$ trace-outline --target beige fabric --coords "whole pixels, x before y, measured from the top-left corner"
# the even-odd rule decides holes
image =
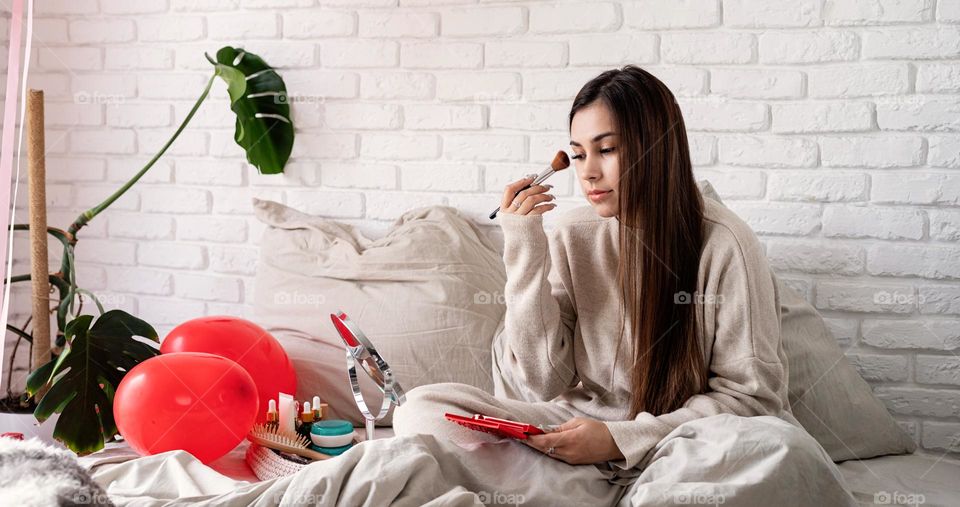
[[[841,476],[816,442],[804,430],[773,417],[744,417],[722,414],[682,423],[656,446],[645,464],[645,471],[629,486],[610,480],[609,472],[596,465],[570,465],[515,441],[465,429],[442,418],[445,412],[468,414],[477,412],[541,423],[558,423],[574,415],[553,402],[533,403],[497,398],[480,389],[463,384],[445,383],[421,386],[409,392],[408,401],[395,412],[395,437],[360,443],[340,456],[310,465],[293,476],[254,483],[231,480],[179,450],[119,463],[93,464],[92,475],[118,506],[245,505],[257,506],[333,505],[460,506],[502,505],[547,506],[566,505],[627,506],[658,506],[686,504],[737,506],[775,505],[785,507],[816,505],[843,506],[857,505],[845,490]]]
[[[644,469],[639,475],[610,469],[606,464],[556,466],[561,462],[536,451],[540,459],[532,462],[526,454],[508,446],[496,450],[514,457],[508,460],[500,456],[485,458],[488,462],[509,463],[510,472],[484,486],[497,485],[501,491],[523,495],[527,505],[611,505],[609,498],[620,498],[619,506],[657,506],[687,504],[742,506],[768,505],[789,506],[826,505],[837,506],[856,505],[839,471],[816,441],[799,426],[775,417],[742,417],[731,414],[718,414],[684,422],[655,444],[638,468]],[[467,429],[438,417],[447,412],[468,415],[478,413],[536,424],[559,424],[573,417],[590,415],[551,401],[521,401],[492,396],[469,386],[450,383],[422,386],[409,393],[408,402],[397,410],[393,427],[398,437],[421,433],[456,443],[472,452],[460,458],[468,462],[478,459],[477,454],[487,446],[502,444],[505,439]],[[600,471],[608,486],[596,478],[595,471]],[[477,484],[473,478],[463,484]],[[521,470],[519,479],[512,470]]]
[[[818,312],[797,292],[782,284],[781,305],[783,316],[781,323],[785,346],[790,363],[790,402],[794,415],[828,452],[834,461],[840,461],[914,452],[917,444],[897,423],[843,353]]]
[[[773,416],[744,417],[723,413],[689,421],[680,425],[655,446],[642,465],[643,472],[625,492],[617,507],[691,505],[757,506],[761,505],[790,506],[857,506],[856,502],[841,474],[820,445],[800,427]]]
[[[330,407],[331,417],[363,423],[347,379],[343,344],[328,315],[341,309],[363,330],[391,366],[402,386],[408,390],[422,384],[453,381],[466,383],[492,392],[491,340],[504,312],[501,291],[506,277],[499,252],[477,227],[453,207],[437,206],[413,209],[400,216],[386,236],[372,241],[352,226],[320,217],[308,215],[275,202],[254,199],[256,216],[268,226],[261,241],[261,254],[255,284],[255,319],[278,339],[292,359],[298,378],[297,399],[309,399],[318,394]],[[361,373],[360,379],[366,401],[378,408],[381,395],[371,380]],[[392,413],[379,423],[391,424]]]

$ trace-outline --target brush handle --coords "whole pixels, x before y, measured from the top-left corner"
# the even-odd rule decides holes
[[[547,169],[536,177],[534,181],[527,185],[522,188],[514,194],[514,198],[518,195],[525,190],[530,188],[535,185],[539,184],[546,180],[551,175],[555,172],[552,167],[548,167]],[[501,208],[499,205],[489,216],[489,219],[495,219],[497,215]]]
[[[329,459],[333,456],[322,453],[306,448],[301,448],[278,443],[252,435],[248,435],[247,439],[264,447],[302,456],[316,461]]]

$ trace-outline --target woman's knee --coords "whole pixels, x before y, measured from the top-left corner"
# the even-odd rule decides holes
[[[405,393],[405,402],[401,405],[397,407],[397,410],[410,411],[415,408],[419,407],[421,408],[433,405],[455,405],[458,399],[462,399],[464,395],[464,389],[472,387],[463,384],[451,383],[447,382],[421,385]]]
[[[710,416],[685,423],[685,430],[677,434],[711,443],[728,451],[736,449],[741,453],[745,449],[768,456],[776,456],[780,461],[813,462],[832,463],[828,455],[819,444],[806,430],[783,419],[773,416],[754,416],[748,417],[725,413]]]
[[[809,498],[799,502],[803,504],[822,503],[834,505],[857,505],[848,490],[845,479],[828,454],[814,437],[803,428],[781,419],[770,416],[751,419],[764,419],[763,424],[767,427],[766,431],[771,434],[778,440],[779,448],[777,449],[781,466],[777,467],[778,473],[791,476],[791,481],[798,484],[807,483],[811,488],[815,486],[816,492],[808,491]],[[820,498],[819,502],[813,501]]]
[[[469,395],[469,391],[476,388],[467,385],[455,383],[437,383],[421,385],[405,393],[405,402],[394,408],[393,419],[394,434],[433,433],[430,428],[434,424],[441,422],[448,424],[443,416],[444,412],[458,412],[464,398]]]
[[[779,418],[771,416],[747,418],[763,425],[778,438],[786,460],[797,461],[832,462],[827,454],[816,440],[804,429]]]
[[[435,389],[433,384],[429,384],[419,386],[406,392],[404,402],[394,408],[393,417],[393,426],[395,434],[404,434],[408,433],[408,429],[416,428],[419,422],[418,420],[423,414],[431,412],[429,405],[434,404],[435,394]]]

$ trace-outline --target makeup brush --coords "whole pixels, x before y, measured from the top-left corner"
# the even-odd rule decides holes
[[[535,185],[540,184],[556,172],[560,171],[569,167],[570,163],[569,157],[564,151],[559,150],[553,159],[549,167],[539,174],[534,180],[534,181],[524,187],[514,195],[514,198],[521,192]],[[501,208],[498,206],[489,216],[490,219],[495,219]]]

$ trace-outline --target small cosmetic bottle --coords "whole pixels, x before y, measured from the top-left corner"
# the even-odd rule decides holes
[[[313,408],[314,422],[321,420],[322,416],[321,408],[321,404],[319,396],[314,396],[313,399],[312,406]]]
[[[298,428],[298,433],[305,436],[309,439],[311,434],[311,431],[314,420],[314,415],[309,402],[303,402],[303,410],[300,416],[300,424]]]
[[[266,416],[266,427],[269,429],[276,429],[278,426],[278,414],[275,400],[270,399],[268,405],[268,410]]]
[[[297,416],[293,396],[280,392],[278,400],[278,429],[282,432],[295,433]]]

